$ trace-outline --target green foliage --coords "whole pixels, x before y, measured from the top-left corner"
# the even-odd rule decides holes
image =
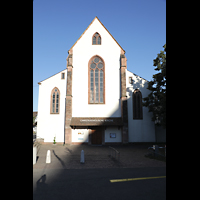
[[[55,136],[54,138],[53,142],[54,140],[53,144],[56,144],[56,140],[55,142],[56,138]]]
[[[145,98],[143,98],[143,106],[145,106],[149,108],[149,112],[153,112],[152,122],[153,121],[159,122],[161,123],[156,123],[156,125],[160,126],[160,125],[166,128],[166,44],[162,47],[164,47],[164,51],[160,51],[160,52],[161,53],[157,54],[157,58],[153,60],[153,66],[155,66],[155,70],[159,72],[158,73],[153,75],[153,80],[148,83],[148,85],[147,89],[148,89],[152,92]]]
[[[33,124],[35,121],[36,116],[34,117],[33,115]]]

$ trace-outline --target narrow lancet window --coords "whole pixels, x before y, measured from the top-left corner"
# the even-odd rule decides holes
[[[143,114],[142,99],[142,92],[141,94],[140,90],[136,89],[133,93],[132,99],[133,101],[133,119],[143,119]]]
[[[94,45],[98,44],[96,45],[101,45],[101,37],[99,33],[95,33],[93,36],[92,40],[92,44]]]
[[[98,56],[94,56],[89,62],[89,92],[88,90],[89,98],[89,103],[96,103],[100,104],[101,103],[105,103],[105,83],[104,85],[105,79],[105,70],[104,61]]]
[[[51,94],[51,98],[50,109],[50,113],[53,114],[59,114],[59,110],[60,104],[59,106],[60,102],[60,93],[59,89],[55,87],[52,91]]]

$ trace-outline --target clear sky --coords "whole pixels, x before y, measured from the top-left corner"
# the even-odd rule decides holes
[[[125,54],[127,58],[127,69],[132,72],[150,81],[153,74],[158,73],[154,70],[153,61],[159,52],[163,50],[163,46],[166,42],[166,0],[102,0],[98,1],[90,0],[34,0],[33,3],[33,111],[38,111],[38,98],[39,86],[37,83],[65,69],[66,69],[66,59],[68,55],[68,51],[96,16],[99,18],[99,19],[118,42],[126,52]]]

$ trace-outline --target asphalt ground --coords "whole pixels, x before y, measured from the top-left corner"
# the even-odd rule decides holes
[[[145,199],[151,200],[152,199],[166,199],[166,163],[162,161],[147,158],[143,155],[148,152],[149,145],[139,145],[117,146],[112,146],[120,152],[120,159],[118,160],[112,159],[109,155],[111,150],[106,146],[73,145],[49,145],[43,144],[38,146],[38,156],[37,163],[33,167],[33,199],[37,200],[42,199],[93,199],[136,199],[140,200]],[[51,150],[51,163],[46,165],[46,156],[47,150]],[[85,164],[80,164],[80,156],[81,150],[84,150],[85,156]],[[121,180],[117,182],[111,182],[111,180]]]

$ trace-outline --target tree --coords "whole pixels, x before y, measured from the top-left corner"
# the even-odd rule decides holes
[[[149,108],[149,112],[153,112],[152,122],[153,121],[155,121],[155,124],[158,126],[164,126],[162,127],[166,128],[166,44],[162,47],[164,47],[164,51],[160,51],[160,52],[161,53],[157,54],[157,58],[153,60],[153,66],[155,66],[155,68],[154,70],[158,71],[158,73],[153,75],[153,80],[149,82],[148,81],[148,85],[147,89],[148,89],[152,92],[145,98],[143,98],[143,106],[145,106]]]

